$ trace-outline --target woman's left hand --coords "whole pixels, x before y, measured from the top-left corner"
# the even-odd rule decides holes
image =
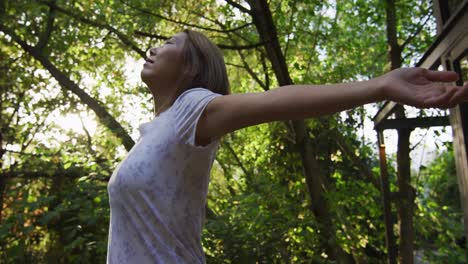
[[[468,102],[468,82],[462,87],[449,84],[459,79],[457,73],[448,71],[433,71],[422,68],[398,68],[376,79],[381,85],[383,94],[385,99],[408,105],[414,106],[420,108],[449,108],[464,102]]]

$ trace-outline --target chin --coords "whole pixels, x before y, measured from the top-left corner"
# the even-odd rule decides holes
[[[146,78],[146,76],[143,70],[140,72],[140,77],[142,81],[146,83],[145,79],[146,80],[145,76]]]
[[[148,85],[151,79],[151,77],[147,72],[146,74],[145,70],[142,70],[140,74],[140,77],[143,82]]]

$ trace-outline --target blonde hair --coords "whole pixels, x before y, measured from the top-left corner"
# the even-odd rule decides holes
[[[215,93],[226,95],[230,93],[229,84],[226,67],[222,53],[218,47],[214,44],[203,34],[199,32],[187,29],[183,31],[187,37],[183,49],[183,65],[189,75],[191,80],[185,90],[199,87],[208,89]]]

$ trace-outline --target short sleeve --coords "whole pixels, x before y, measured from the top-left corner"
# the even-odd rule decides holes
[[[204,88],[193,88],[182,93],[176,100],[173,105],[171,110],[175,117],[175,131],[179,139],[183,142],[195,146],[195,134],[198,121],[208,103],[216,97],[221,95]]]

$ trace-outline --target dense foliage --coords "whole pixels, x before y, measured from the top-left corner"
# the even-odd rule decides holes
[[[275,67],[260,38],[250,10],[256,1],[214,1],[48,0],[5,0],[0,5],[0,198],[0,263],[101,263],[105,261],[109,220],[109,210],[106,183],[118,163],[138,137],[137,125],[151,119],[153,99],[137,77],[146,50],[186,27],[204,32],[223,49],[233,93],[259,92],[279,86]],[[369,139],[361,137],[359,131],[369,132],[363,122],[371,116],[367,108],[362,107],[340,114],[305,121],[307,137],[320,171],[324,194],[316,200],[304,175],[301,147],[291,123],[276,122],[243,129],[224,137],[212,171],[203,241],[208,263],[318,263],[333,262],[331,248],[336,246],[358,263],[383,263],[386,249],[381,197],[378,187],[378,164],[375,147]],[[270,0],[268,4],[277,33],[277,39],[293,82],[317,84],[369,79],[388,70],[384,1],[292,1]],[[428,260],[440,263],[463,263],[464,257],[459,245],[462,232],[461,215],[452,151],[446,151],[416,177],[413,185],[417,193],[415,219],[416,249]],[[412,65],[434,40],[434,22],[429,1],[397,1],[397,27],[404,65]],[[395,182],[395,170],[391,169],[391,180]],[[63,124],[73,119],[72,127]],[[326,218],[316,216],[325,211]]]

